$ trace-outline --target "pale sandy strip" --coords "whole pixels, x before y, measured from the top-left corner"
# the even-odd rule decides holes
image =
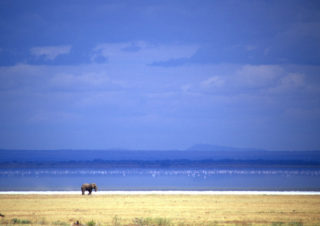
[[[100,191],[98,192],[93,192],[94,195],[320,195],[320,191]],[[78,195],[82,193],[78,191],[0,191],[0,195],[28,195],[32,194],[43,195]]]

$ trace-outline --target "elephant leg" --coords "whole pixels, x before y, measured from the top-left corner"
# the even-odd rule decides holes
[[[85,193],[84,189],[83,191],[82,189],[82,195],[86,194]]]
[[[89,189],[89,191],[88,195],[91,195],[92,189]]]

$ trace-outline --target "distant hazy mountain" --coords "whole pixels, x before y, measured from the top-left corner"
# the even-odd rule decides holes
[[[276,161],[305,161],[320,162],[320,151],[269,151],[254,149],[234,148],[209,145],[194,145],[194,146],[183,151],[179,150],[165,151],[157,150],[159,151],[119,150],[0,150],[0,162],[28,162],[61,161],[89,161],[96,160],[119,161],[123,160],[126,161],[136,160],[141,161],[152,161],[175,160],[188,160],[192,161],[207,160],[218,160],[247,161],[257,160]]]
[[[239,148],[226,146],[222,146],[206,144],[197,144],[192,146],[185,150],[190,151],[219,151],[217,152],[224,151],[266,151],[262,149],[246,148]]]

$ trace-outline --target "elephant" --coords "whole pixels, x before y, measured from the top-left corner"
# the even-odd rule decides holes
[[[91,183],[93,184],[83,184],[81,187],[82,195],[86,194],[85,193],[85,191],[88,191],[89,192],[88,195],[91,195],[93,188],[96,192],[97,191],[97,187],[95,183]]]

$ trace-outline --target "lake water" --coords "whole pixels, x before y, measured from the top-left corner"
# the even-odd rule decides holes
[[[78,191],[82,183],[95,183],[99,186],[99,191],[320,191],[320,168],[228,168],[206,169],[142,169],[138,168],[136,169],[11,169],[0,169],[0,191]]]

